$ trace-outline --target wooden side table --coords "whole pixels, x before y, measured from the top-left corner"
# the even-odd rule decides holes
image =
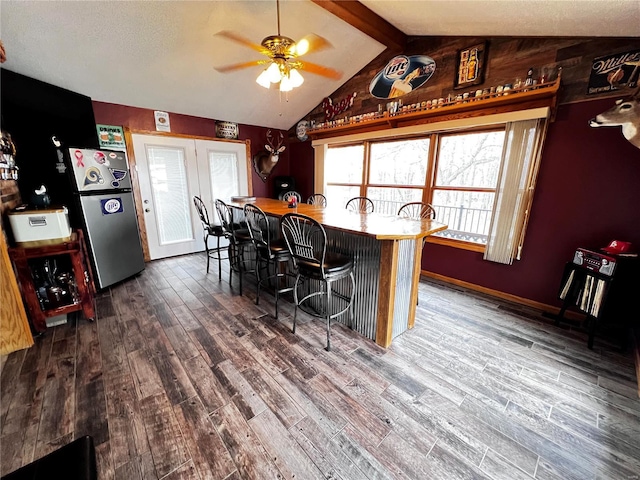
[[[34,328],[37,332],[44,332],[47,328],[46,319],[53,316],[60,315],[76,311],[81,311],[86,319],[91,321],[95,318],[94,298],[96,293],[93,278],[82,231],[78,228],[72,235],[70,240],[59,244],[28,248],[20,247],[9,248],[9,255],[17,271],[18,280],[27,309]],[[77,290],[77,295],[67,304],[55,306],[54,308],[43,309],[37,293],[33,273],[28,261],[49,257],[58,257],[66,254],[69,258],[72,272]]]

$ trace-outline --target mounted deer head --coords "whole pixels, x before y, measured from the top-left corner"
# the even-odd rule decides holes
[[[253,156],[253,167],[264,183],[278,162],[280,153],[284,151],[286,147],[282,145],[284,140],[284,136],[282,132],[278,133],[277,145],[274,145],[274,141],[271,130],[269,129],[266,134],[267,140],[267,144],[265,144],[265,150],[262,150]]]
[[[640,148],[640,87],[629,97],[617,100],[614,106],[591,119],[589,123],[591,127],[612,126],[621,126],[623,135],[631,143],[638,148]]]

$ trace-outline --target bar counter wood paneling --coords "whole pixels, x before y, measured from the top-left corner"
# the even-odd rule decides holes
[[[267,198],[258,198],[250,202],[258,206],[268,215],[278,218],[287,213],[295,212],[310,216],[322,224],[326,229],[330,247],[350,253],[355,261],[356,290],[353,303],[354,323],[350,324],[348,314],[337,319],[384,347],[388,347],[393,338],[414,326],[423,242],[424,237],[446,229],[447,225],[428,219],[416,220],[381,214],[357,214],[341,208],[324,207],[316,205],[300,204],[295,208],[289,208],[286,202]],[[241,210],[246,202],[229,202],[230,206]]]

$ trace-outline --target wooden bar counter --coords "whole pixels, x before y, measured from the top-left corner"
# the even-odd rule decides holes
[[[267,198],[257,198],[248,202],[238,201],[228,203],[232,207],[242,209],[245,203],[252,203],[259,207],[268,215],[277,219],[286,213],[295,212],[310,216],[326,228],[330,248],[348,253],[354,257],[356,289],[353,304],[354,321],[352,325],[346,313],[338,320],[384,347],[388,347],[393,338],[414,326],[424,237],[445,229],[447,225],[431,220],[415,220],[380,214],[357,214],[338,207],[325,207],[300,203],[296,208],[289,208],[286,202]]]

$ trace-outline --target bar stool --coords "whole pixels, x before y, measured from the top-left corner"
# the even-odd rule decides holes
[[[349,199],[345,206],[346,209],[357,213],[370,213],[374,212],[374,204],[372,200],[367,197],[359,196]]]
[[[432,205],[428,203],[418,202],[410,202],[401,206],[398,211],[397,215],[407,218],[420,219],[435,219],[436,215],[435,210]]]
[[[223,200],[215,199],[215,205],[226,237],[229,241],[228,254],[230,265],[229,283],[231,284],[233,272],[236,271],[239,277],[239,286],[240,296],[243,292],[243,273],[249,273],[254,271],[246,267],[248,261],[246,255],[247,248],[251,246],[252,242],[246,223],[234,221],[233,212],[231,208]]]
[[[274,237],[269,225],[268,217],[258,206],[251,204],[245,204],[244,211],[249,233],[256,251],[256,259],[255,270],[257,281],[257,287],[256,306],[259,302],[261,287],[267,282],[275,297],[275,318],[278,319],[278,302],[280,294],[293,291],[293,287],[286,283],[288,276],[284,269],[291,258],[290,253],[284,240]],[[263,269],[267,275],[262,279],[261,273]],[[273,269],[273,275],[268,271],[271,265]],[[271,280],[275,280],[275,286],[271,286]],[[284,280],[285,285],[281,286]]]
[[[354,261],[350,256],[334,251],[327,251],[327,236],[324,227],[311,217],[302,214],[288,213],[281,217],[280,225],[282,233],[294,263],[296,278],[293,289],[295,306],[292,332],[295,334],[297,314],[298,308],[313,316],[326,319],[327,342],[326,350],[330,352],[330,320],[349,310],[351,325],[353,321],[353,311],[351,307],[355,290],[354,267]],[[349,277],[351,281],[349,296],[334,289],[335,282]],[[303,279],[309,281],[310,291],[300,298],[298,294],[298,288]],[[319,289],[312,288],[319,282]]]
[[[212,257],[218,261],[219,273],[219,281],[221,278],[221,261],[226,258],[221,256],[221,251],[223,247],[220,246],[220,239],[225,237],[225,233],[222,226],[213,224],[210,221],[207,209],[200,197],[194,195],[193,201],[203,227],[203,232],[205,248],[207,259],[206,273],[209,273],[210,261]],[[210,248],[208,244],[209,237],[216,237],[216,248]]]

